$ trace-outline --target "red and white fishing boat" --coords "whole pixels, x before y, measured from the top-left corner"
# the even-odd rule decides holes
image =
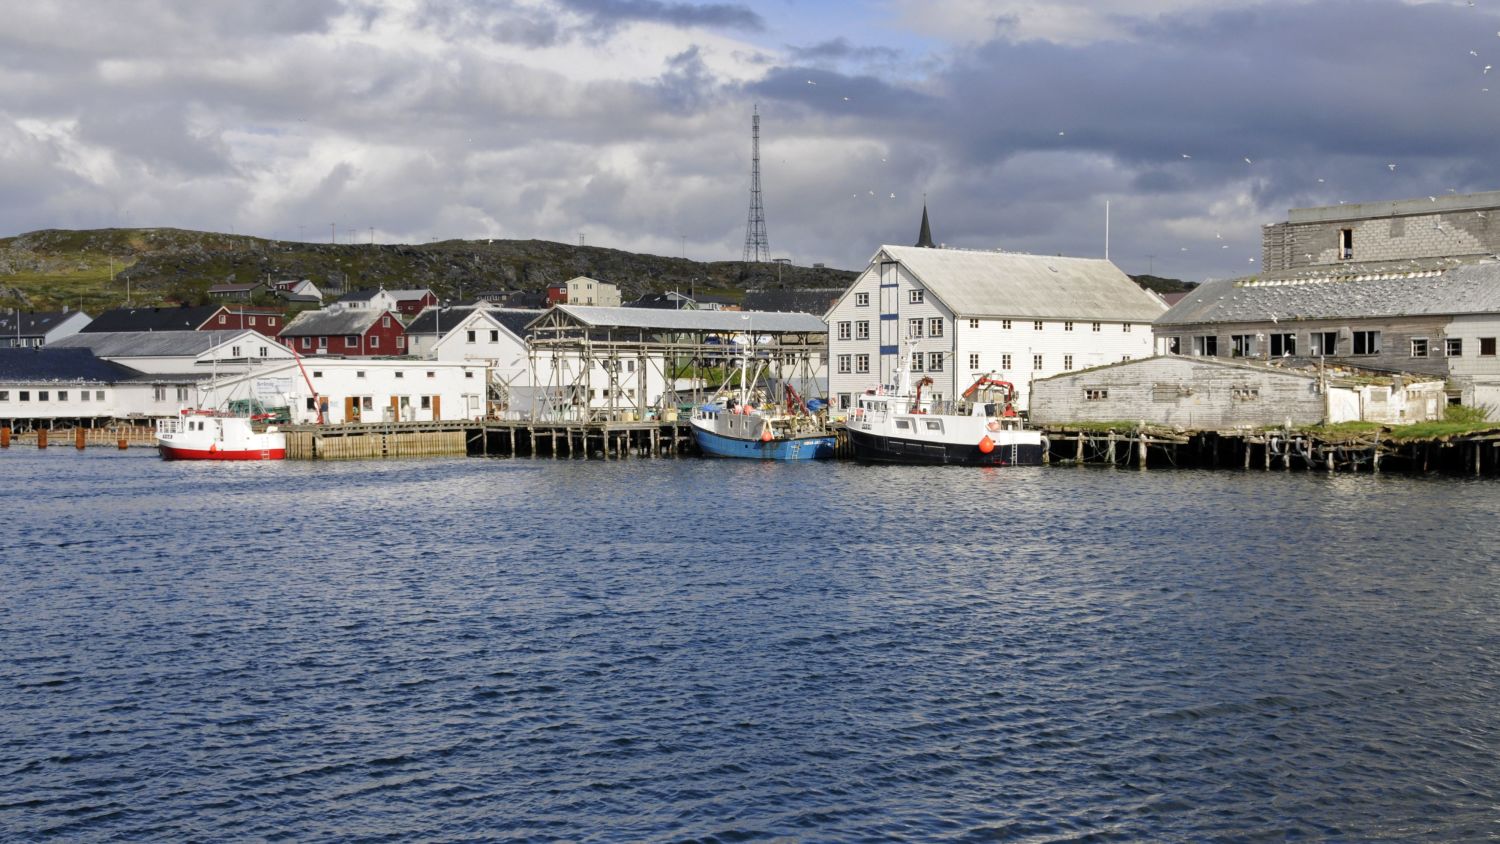
[[[170,460],[282,460],[286,454],[285,435],[272,425],[262,432],[254,431],[250,417],[219,415],[213,412],[185,410],[179,417],[156,420],[156,438],[161,456]]]

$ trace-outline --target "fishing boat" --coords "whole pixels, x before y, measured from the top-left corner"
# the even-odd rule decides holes
[[[285,435],[274,426],[256,432],[250,417],[222,415],[212,411],[185,410],[177,417],[156,420],[156,438],[161,457],[170,460],[282,460],[286,454]]]
[[[898,363],[895,384],[872,389],[858,396],[845,424],[857,459],[870,462],[986,466],[1040,465],[1047,446],[1041,431],[1026,428],[1014,407],[1016,392],[1013,384],[995,378],[993,372],[981,377],[963,393],[951,412],[923,395],[923,389],[933,383],[929,376],[912,383],[909,348]]]
[[[782,382],[780,401],[773,400],[765,389],[751,389],[766,365],[758,360],[754,377],[747,374],[749,353],[741,359],[739,385],[733,390],[727,382],[709,402],[696,408],[689,423],[701,453],[711,456],[780,461],[797,461],[832,458],[835,452],[835,438],[829,429],[819,399],[804,400],[789,383]]]

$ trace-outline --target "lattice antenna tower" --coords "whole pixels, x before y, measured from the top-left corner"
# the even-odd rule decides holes
[[[752,165],[749,209],[745,245],[742,260],[746,262],[762,262],[770,259],[770,254],[761,189],[760,174],[759,136],[760,125],[757,106],[753,111],[752,124]]]

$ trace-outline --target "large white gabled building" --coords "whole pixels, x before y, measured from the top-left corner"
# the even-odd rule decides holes
[[[862,391],[893,382],[897,361],[908,342],[914,351],[914,378],[932,377],[931,395],[940,400],[953,400],[978,378],[990,372],[1017,385],[1019,409],[1029,407],[1029,381],[1069,371],[1152,355],[1152,321],[1168,309],[1159,296],[1141,288],[1110,261],[930,247],[883,246],[826,315],[829,328],[830,392],[837,408],[845,410]]]

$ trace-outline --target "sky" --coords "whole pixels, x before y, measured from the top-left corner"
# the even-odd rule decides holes
[[[1256,272],[1262,225],[1285,219],[1290,208],[1500,189],[1500,15],[1500,0],[865,0],[712,0],[119,0],[0,1],[0,236],[40,229],[169,226],[311,241],[418,243],[451,238],[537,238],[705,260],[740,259],[749,207],[752,109],[761,115],[761,186],[771,253],[795,262],[861,269],[882,243],[915,243],[925,196],[935,239],[947,246],[1101,258],[1109,220],[1109,257],[1125,270],[1201,281]]]

